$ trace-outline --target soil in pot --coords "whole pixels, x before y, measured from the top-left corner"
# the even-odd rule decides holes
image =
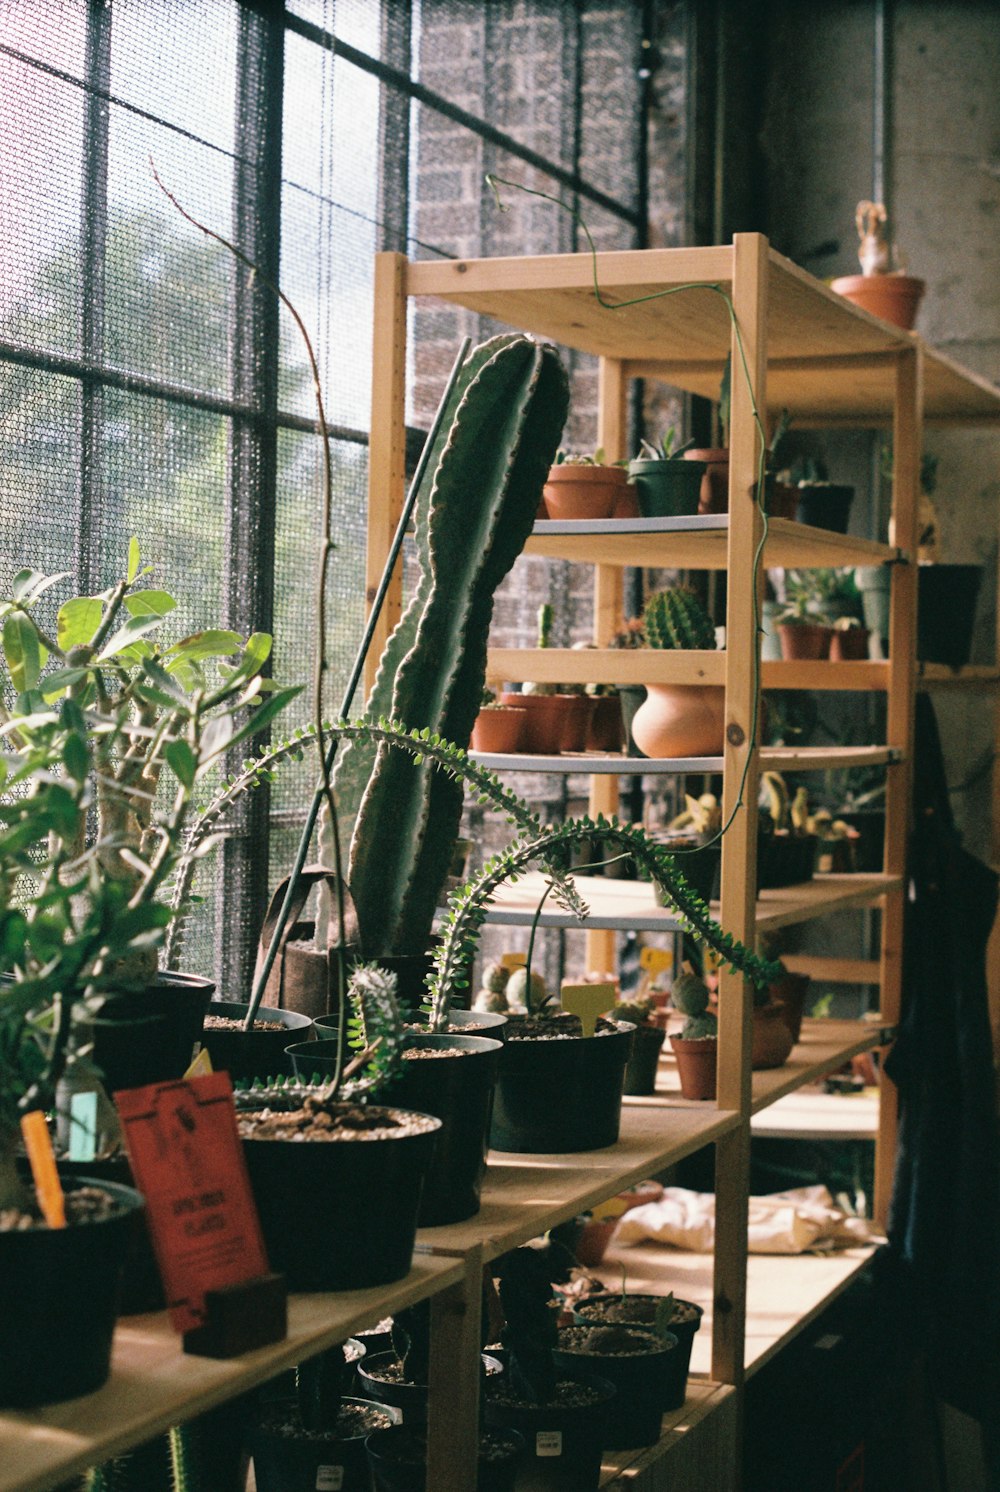
[[[626,1067],[623,1092],[627,1096],[648,1096],[654,1094],[660,1053],[665,1040],[665,1029],[649,1024],[637,1026],[632,1052]]]
[[[64,1187],[68,1226],[50,1229],[38,1214],[0,1213],[0,1407],[29,1408],[91,1393],[102,1386],[109,1375],[112,1338],[118,1307],[120,1278],[126,1250],[143,1205],[142,1196],[130,1188],[81,1176]]]
[[[311,1037],[313,1024],[311,1019],[294,1011],[260,1006],[252,1033],[242,1030],[249,1005],[225,1001],[213,1001],[206,1016],[202,1038],[215,1070],[227,1070],[234,1082],[290,1075],[293,1069],[285,1050],[295,1042],[301,1042]]]
[[[344,1397],[335,1427],[324,1433],[303,1428],[295,1400],[272,1402],[262,1423],[251,1432],[250,1438],[257,1492],[303,1492],[317,1488],[339,1488],[343,1492],[370,1492],[366,1438],[377,1430],[384,1430],[402,1422],[398,1409],[357,1398]]]
[[[682,1407],[685,1400],[693,1339],[701,1324],[704,1309],[693,1302],[675,1298],[668,1331],[678,1342],[677,1352],[665,1360],[662,1382],[664,1394],[661,1410],[668,1411]],[[608,1323],[653,1328],[663,1297],[647,1294],[623,1294],[607,1292],[585,1299],[574,1308],[574,1320],[581,1324]]]
[[[556,520],[598,520],[612,517],[618,502],[620,491],[627,481],[625,470],[616,467],[597,465],[592,466],[563,463],[550,468],[543,492],[548,519]]]
[[[696,1039],[685,1039],[677,1035],[669,1035],[669,1041],[676,1060],[683,1098],[697,1101],[714,1100],[716,1096],[717,1041],[715,1037]]]
[[[392,1406],[400,1412],[404,1424],[420,1428],[426,1424],[428,1408],[428,1388],[426,1383],[415,1382],[406,1378],[404,1366],[394,1349],[384,1353],[368,1355],[358,1367],[358,1379],[367,1398],[376,1402]],[[486,1381],[499,1378],[504,1370],[500,1359],[484,1352],[482,1360]]]
[[[144,990],[113,997],[103,1006],[93,1026],[94,1046],[92,1060],[102,1074],[108,1093],[156,1082],[173,1080],[184,1075],[202,1039],[203,1022],[215,985],[211,981],[194,975],[164,971]]]
[[[601,1020],[594,1036],[584,1037],[577,1017],[567,1016],[546,1019],[511,1017],[508,1023],[508,1039],[500,1058],[490,1140],[494,1149],[523,1153],[565,1153],[604,1148],[617,1142],[625,1071],[634,1036],[633,1025]]]
[[[398,1430],[377,1432],[368,1439],[367,1448],[375,1492],[427,1492],[426,1467],[427,1448],[425,1435],[409,1426]],[[525,1451],[524,1437],[514,1430],[483,1432],[480,1437],[475,1492],[513,1492],[517,1466]]]
[[[561,1327],[553,1356],[557,1369],[569,1372],[575,1369],[596,1372],[616,1386],[617,1393],[608,1415],[604,1445],[606,1449],[626,1449],[656,1443],[660,1434],[664,1393],[663,1381],[667,1360],[677,1349],[677,1339],[672,1335],[661,1336],[645,1329],[615,1324],[601,1325],[588,1324]]]
[[[487,1141],[501,1042],[467,1035],[417,1033],[405,1055],[404,1071],[383,1096],[398,1107],[433,1115],[442,1122],[425,1180],[418,1218],[418,1226],[436,1226],[460,1221],[475,1215],[479,1211],[481,1183],[485,1173]],[[336,1067],[337,1040],[331,1037],[289,1049],[297,1074],[304,1080],[331,1077]]]
[[[829,483],[816,483],[798,487],[796,518],[799,523],[844,534],[847,532],[849,515],[854,495],[854,487]]]
[[[703,478],[707,470],[705,462],[680,460],[649,460],[639,459],[629,463],[629,473],[636,495],[640,515],[649,518],[694,515],[698,512]]]
[[[781,1067],[787,1060],[794,1044],[794,1038],[785,1017],[782,1005],[773,1001],[766,1005],[753,1008],[753,1021],[751,1067],[755,1070],[763,1070]]]
[[[724,745],[725,717],[724,687],[715,685],[647,685],[647,698],[636,711],[632,721],[632,735],[641,752],[648,757],[684,757],[722,754]]]
[[[577,1376],[560,1377],[552,1401],[544,1405],[519,1398],[504,1380],[487,1387],[484,1397],[484,1420],[489,1427],[518,1430],[524,1437],[527,1451],[518,1469],[515,1485],[516,1492],[596,1492],[600,1475],[602,1450],[608,1411],[617,1391],[606,1378]]]
[[[480,710],[473,728],[469,750],[480,753],[513,754],[520,749],[525,710],[523,706],[504,705]]]
[[[238,1102],[238,1123],[271,1268],[286,1275],[291,1290],[340,1290],[386,1284],[403,1277],[410,1267],[423,1182],[441,1123],[437,1118],[394,1108],[318,1102],[316,1098],[297,1099],[261,1089]]]
[[[465,1036],[483,1037],[502,1042],[506,1040],[506,1029],[508,1018],[504,1013],[473,1010],[463,1010],[452,1008],[449,1013],[447,1034]],[[337,1016],[318,1017],[314,1023],[317,1039],[327,1039],[336,1034],[338,1023]],[[421,1019],[407,1022],[408,1028],[430,1034],[421,1011]],[[413,1017],[417,1016],[418,1012],[413,1012]]]
[[[780,641],[782,659],[786,661],[804,660],[816,661],[828,658],[833,635],[833,628],[822,624],[784,622],[777,622],[777,630]]]

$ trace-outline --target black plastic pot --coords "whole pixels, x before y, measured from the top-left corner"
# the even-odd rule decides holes
[[[351,1438],[282,1433],[271,1426],[296,1407],[293,1399],[271,1405],[266,1420],[251,1431],[250,1442],[257,1492],[310,1492],[316,1488],[338,1488],[342,1492],[371,1492],[366,1441],[372,1430]],[[377,1408],[395,1425],[402,1423],[399,1411],[389,1406],[358,1398],[348,1398],[342,1402]]]
[[[375,1492],[427,1492],[426,1469],[426,1441],[424,1436],[408,1427],[378,1431],[368,1437],[367,1450]],[[513,1492],[518,1462],[524,1451],[524,1439],[515,1430],[487,1432],[495,1448],[507,1451],[505,1455],[485,1457],[481,1454],[478,1462],[475,1492]]]
[[[704,1309],[695,1303],[676,1299],[675,1306],[682,1308],[686,1319],[672,1320],[669,1328],[670,1334],[677,1339],[677,1349],[665,1359],[661,1380],[663,1395],[661,1409],[665,1412],[680,1408],[684,1405],[694,1336],[700,1327]],[[573,1310],[574,1321],[583,1325],[604,1324],[601,1317],[592,1310],[588,1310],[588,1302],[584,1301]],[[660,1302],[660,1296],[638,1294],[625,1296],[627,1300],[651,1307],[653,1313]],[[641,1319],[645,1313],[640,1308],[634,1325],[649,1329],[649,1319]],[[626,1322],[617,1324],[634,1324]]]
[[[271,1268],[286,1275],[291,1290],[328,1290],[357,1289],[389,1283],[403,1277],[410,1269],[422,1187],[441,1121],[428,1117],[426,1130],[393,1138],[335,1141],[244,1140],[244,1150]]]
[[[856,871],[863,873],[880,873],[883,868],[885,825],[885,809],[865,809],[839,812],[836,816],[858,831],[858,838],[854,842],[854,863]]]
[[[918,603],[917,656],[920,661],[938,663],[957,668],[967,665],[970,659],[978,595],[982,576],[982,568],[974,565],[933,564],[918,566]]]
[[[481,1183],[485,1172],[488,1133],[501,1043],[486,1038],[413,1033],[412,1045],[426,1049],[459,1049],[464,1055],[406,1060],[400,1077],[382,1096],[397,1107],[433,1115],[443,1121],[425,1182],[418,1220],[419,1226],[435,1226],[460,1221],[475,1215],[479,1211]],[[306,1081],[316,1075],[326,1078],[335,1070],[337,1041],[331,1038],[295,1045],[288,1050],[297,1074]]]
[[[667,517],[697,514],[702,480],[707,468],[706,463],[679,458],[672,460],[634,460],[629,463],[629,475],[635,489],[640,514],[644,517]]]
[[[261,1006],[257,1018],[262,1021],[280,1022],[284,1029],[246,1032],[242,1030],[205,1030],[202,1038],[215,1070],[226,1070],[234,1082],[290,1075],[294,1069],[285,1051],[292,1044],[310,1039],[314,1027],[311,1019],[294,1011]],[[249,1004],[224,1001],[212,1001],[207,1013],[241,1021],[246,1017]]]
[[[631,1051],[635,1028],[630,1025],[615,1032],[595,1036],[548,1040],[508,1040],[500,1059],[490,1139],[493,1148],[509,1152],[555,1154],[605,1148],[618,1142],[625,1068]]]
[[[643,1337],[648,1349],[641,1354],[616,1356],[570,1351],[570,1344],[588,1334],[593,1328],[590,1323],[562,1328],[559,1334],[559,1345],[552,1354],[558,1371],[570,1374],[581,1372],[596,1372],[615,1386],[617,1392],[608,1412],[604,1442],[604,1449],[628,1449],[655,1443],[660,1437],[664,1394],[663,1379],[668,1359],[677,1357],[678,1341],[670,1332],[662,1338],[644,1328],[625,1328],[630,1334]]]
[[[757,883],[759,889],[773,889],[801,883],[813,878],[819,841],[814,834],[762,833],[758,835],[757,858]]]
[[[699,845],[696,835],[675,834],[658,836],[658,842],[666,851],[677,855],[677,867],[683,877],[706,903],[719,898],[721,886],[721,842]],[[657,892],[657,900],[662,905],[667,904]]]
[[[832,484],[818,484],[799,488],[796,516],[798,522],[840,533],[847,533],[849,515],[854,495],[854,487]]]
[[[205,1013],[215,987],[213,982],[192,974],[163,972],[146,989],[109,998],[93,1022],[93,1061],[101,1073],[108,1093],[181,1077],[189,1065],[200,1041]]]
[[[516,1492],[593,1492],[598,1487],[608,1412],[616,1393],[614,1385],[604,1377],[590,1377],[575,1373],[566,1376],[589,1386],[596,1395],[595,1401],[582,1406],[536,1405],[512,1405],[499,1402],[487,1392],[484,1399],[484,1419],[487,1426],[518,1431],[525,1439],[527,1452],[518,1469],[515,1484]]]
[[[387,1368],[399,1362],[395,1349],[383,1353],[367,1355],[357,1366],[357,1376],[365,1397],[380,1404],[390,1405],[399,1411],[403,1423],[408,1427],[420,1429],[426,1425],[428,1410],[428,1388],[426,1384],[404,1382],[378,1376]],[[501,1362],[491,1354],[482,1354],[482,1361],[487,1377],[500,1377],[504,1368]]]
[[[623,1091],[626,1096],[649,1096],[654,1094],[660,1054],[666,1035],[665,1028],[649,1025],[639,1025],[636,1030],[632,1051],[626,1066]]]
[[[28,1408],[89,1394],[102,1386],[108,1378],[121,1271],[129,1236],[143,1203],[138,1191],[87,1177],[74,1184],[96,1186],[112,1195],[121,1210],[106,1220],[54,1229],[0,1232],[0,1403],[2,1407]]]
[[[130,1214],[130,1224],[127,1231],[119,1290],[118,1314],[123,1316],[162,1310],[166,1305],[161,1277],[157,1265],[144,1209],[137,1209]],[[58,1164],[59,1175],[78,1186],[84,1177],[89,1180],[137,1190],[129,1161],[124,1151],[113,1156],[82,1162],[59,1159]]]

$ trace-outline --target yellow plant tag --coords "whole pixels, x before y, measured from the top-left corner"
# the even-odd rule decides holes
[[[674,960],[673,950],[647,946],[640,951],[640,966],[652,975],[672,968]]]
[[[564,1011],[578,1016],[581,1021],[584,1036],[593,1036],[599,1016],[611,1010],[615,1003],[615,985],[611,983],[585,983],[581,984],[563,983],[561,987],[560,998]]]
[[[508,952],[501,955],[500,961],[501,966],[512,972],[518,968],[522,968],[526,966],[526,952]]]
[[[209,1075],[213,1070],[210,1055],[206,1047],[202,1046],[192,1060],[189,1066],[183,1075],[183,1080]]]
[[[49,1227],[54,1229],[66,1227],[65,1202],[64,1195],[57,1169],[49,1131],[43,1110],[34,1110],[22,1116],[20,1124],[35,1186],[38,1203]]]

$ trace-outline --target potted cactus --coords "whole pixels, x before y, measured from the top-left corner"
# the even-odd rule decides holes
[[[635,489],[640,515],[644,517],[669,517],[697,513],[703,477],[707,469],[706,462],[684,459],[692,440],[678,445],[676,431],[671,426],[657,442],[642,439],[639,455],[628,464],[629,479]]]
[[[684,973],[674,983],[671,994],[671,1002],[676,1010],[686,1018],[681,1031],[670,1035],[669,1040],[677,1063],[682,1095],[691,1100],[714,1100],[716,1096],[718,1019],[710,1008],[710,993],[704,981],[693,973]]]
[[[484,688],[479,711],[471,735],[470,750],[484,754],[514,754],[520,749],[526,710],[522,704],[500,702],[492,689]]]
[[[724,744],[724,688],[716,685],[647,685],[647,697],[632,719],[632,735],[641,751],[648,757],[683,757],[721,754]],[[716,644],[714,624],[695,592],[688,587],[676,586],[656,592],[647,602],[642,616],[646,642],[652,648],[715,650]]]

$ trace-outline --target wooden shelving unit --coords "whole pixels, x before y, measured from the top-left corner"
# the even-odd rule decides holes
[[[596,301],[590,255],[412,264],[400,255],[380,254],[376,266],[367,583],[376,585],[405,493],[406,306],[410,296],[437,297],[599,358],[599,441],[613,459],[624,455],[629,379],[649,375],[703,396],[715,396],[727,356],[743,366],[720,289],[732,298],[755,403],[766,419],[787,408],[798,426],[891,426],[895,459],[894,516],[898,548],[779,521],[771,522],[764,565],[892,565],[890,662],[756,665],[753,562],[763,523],[752,499],[760,444],[745,379],[732,380],[729,514],[722,519],[575,525],[539,523],[527,551],[594,566],[596,649],[584,651],[497,650],[489,658],[493,677],[588,682],[715,682],[727,689],[727,744],[722,757],[669,762],[614,758],[485,758],[497,770],[587,772],[593,810],[614,811],[620,776],[658,772],[722,773],[727,820],[745,774],[744,803],[724,841],[719,921],[746,943],[758,932],[865,905],[882,909],[879,962],[826,959],[830,978],[869,974],[882,986],[879,1022],[809,1022],[786,1068],[750,1073],[750,994],[734,975],[721,980],[718,1102],[692,1105],[679,1098],[665,1062],[662,1093],[626,1103],[620,1144],[585,1156],[491,1156],[480,1215],[462,1224],[422,1232],[408,1278],[383,1290],[293,1299],[289,1341],[228,1363],[184,1357],[164,1318],[133,1318],[118,1327],[112,1380],[99,1394],[32,1414],[0,1414],[0,1492],[45,1492],[87,1466],[240,1392],[406,1303],[432,1298],[429,1487],[468,1488],[478,1410],[479,1285],[484,1262],[707,1144],[716,1147],[717,1229],[712,1255],[629,1249],[629,1280],[727,1306],[696,1337],[695,1378],[685,1408],[666,1418],[657,1446],[607,1458],[601,1485],[624,1492],[733,1492],[738,1481],[741,1385],[865,1266],[864,1249],[824,1258],[748,1257],[746,1208],[751,1118],[882,1039],[899,1018],[904,863],[915,669],[915,528],[922,423],[1000,425],[1000,392],[920,341],[856,309],[778,254],[758,235],[738,235],[731,246],[600,254],[595,268],[605,302],[696,284],[693,290],[610,311]],[[821,877],[804,885],[754,896],[757,780],[764,764],[799,771],[863,763],[887,766],[887,834],[882,875]],[[729,571],[726,652],[665,655],[608,648],[621,614],[623,567],[633,564]],[[758,688],[880,690],[887,694],[887,739],[873,747],[756,753],[749,738]],[[669,929],[670,917],[643,883],[579,878],[592,909],[587,938],[592,967],[606,967],[615,927]],[[887,1087],[878,1120],[877,1208],[883,1211],[891,1177],[896,1112]],[[523,921],[536,905],[527,879],[497,899],[493,918]],[[376,660],[401,610],[399,587],[390,594],[370,655]],[[996,688],[997,670],[965,672],[973,687]],[[952,682],[927,668],[924,685]],[[563,925],[557,910],[543,914],[545,925]]]

